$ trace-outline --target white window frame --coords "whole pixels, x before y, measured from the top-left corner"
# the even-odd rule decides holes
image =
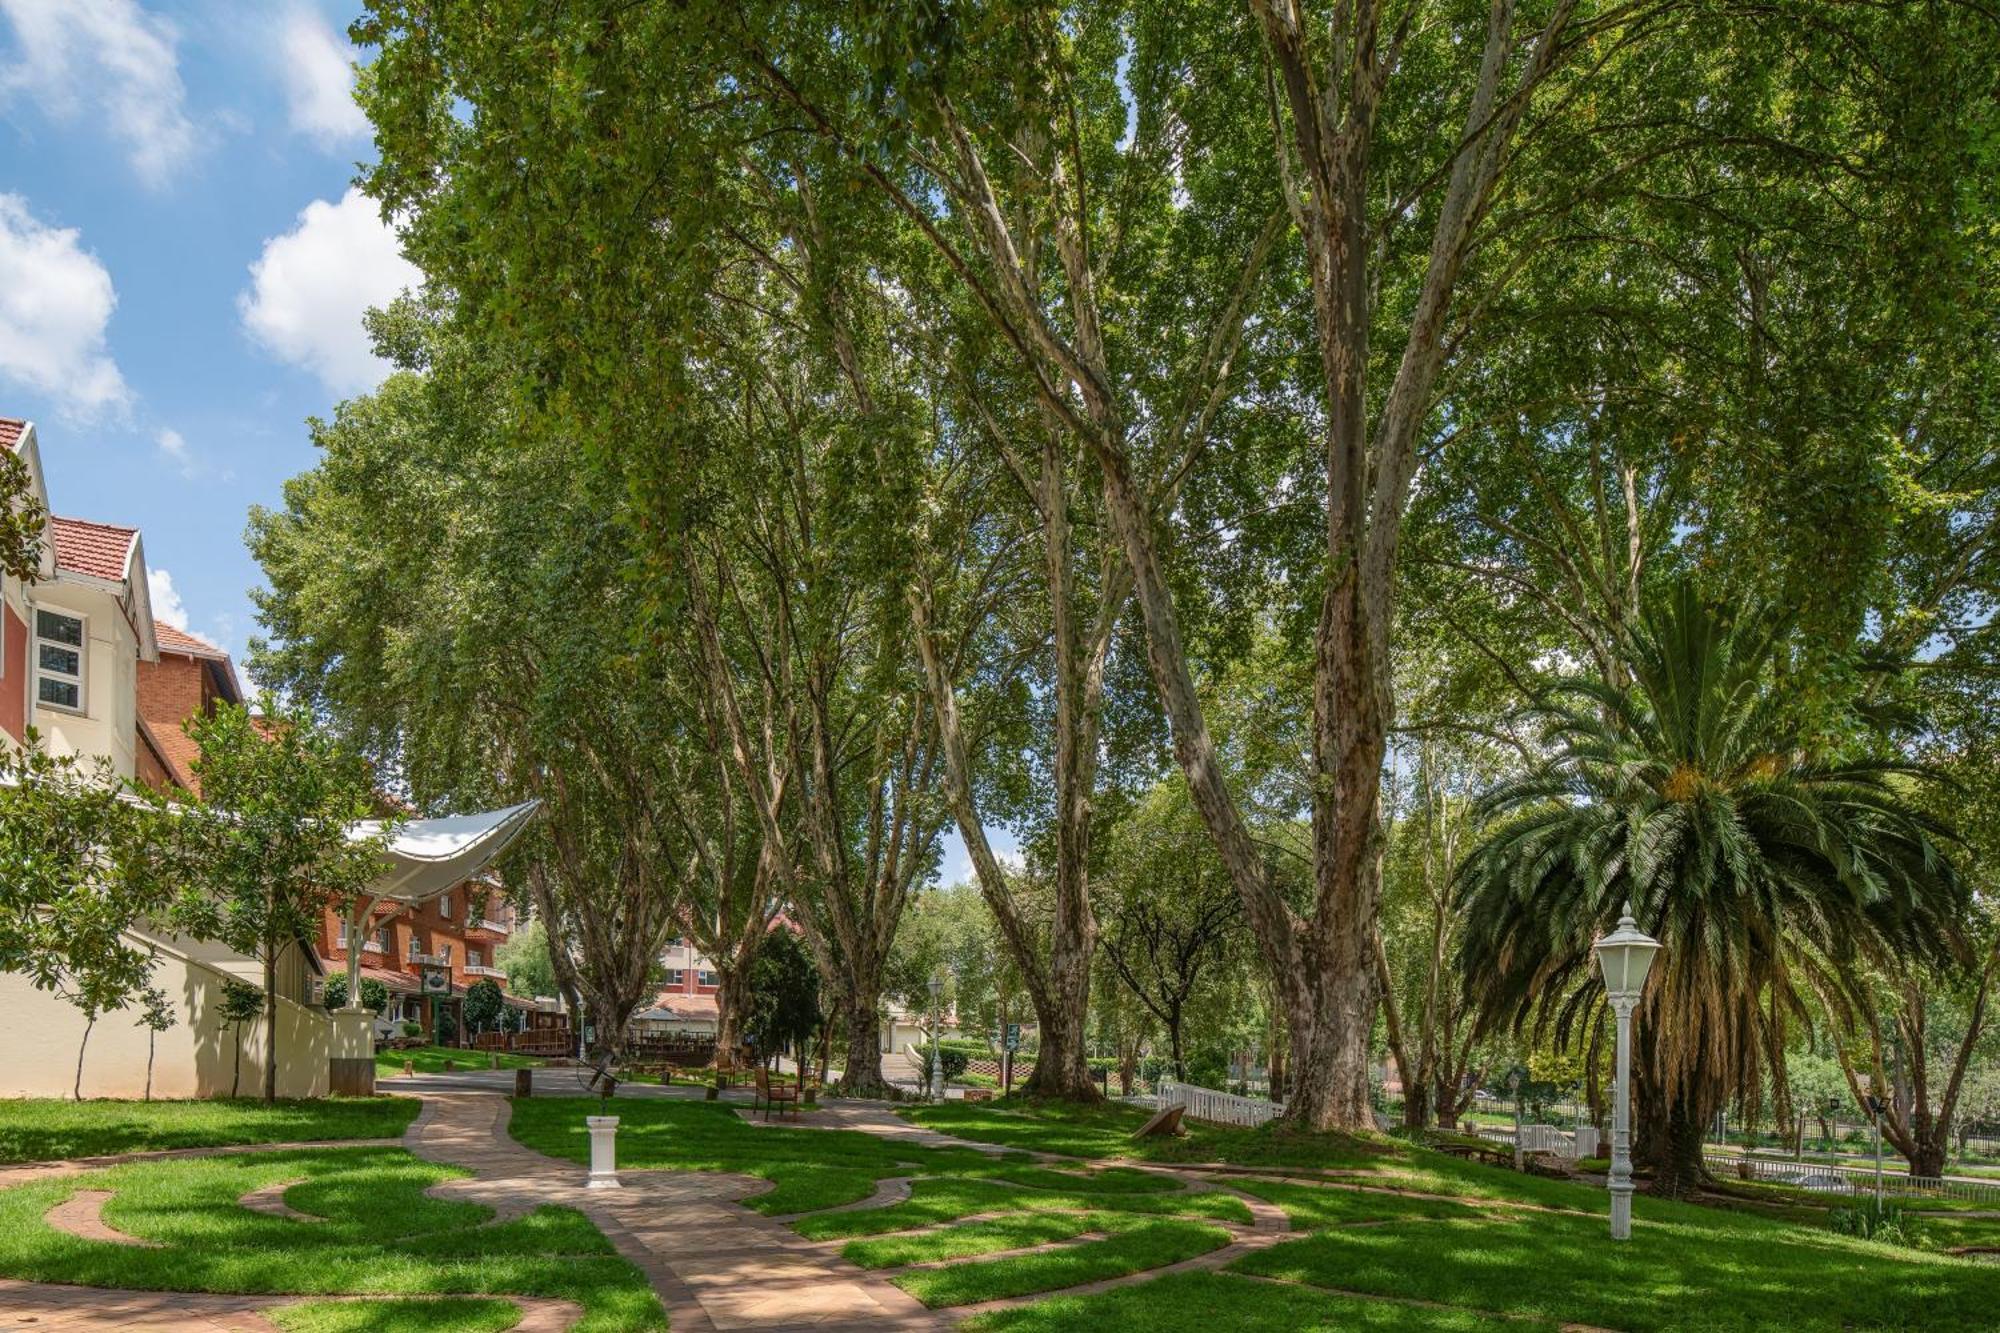
[[[409,961],[416,961],[423,953],[420,938],[417,933],[413,931],[410,936]]]
[[[32,682],[31,697],[34,706],[80,716],[88,716],[88,655],[91,640],[88,615],[61,608],[34,604],[30,608],[29,641],[29,664]],[[41,646],[43,641],[65,651],[76,651],[78,658],[78,671],[74,677],[58,672],[48,673],[51,678],[76,685],[78,700],[75,706],[44,700],[40,692],[40,682],[44,673],[41,663]],[[80,628],[81,645],[70,645],[54,639],[44,639],[40,632],[39,618],[44,613],[76,621]]]
[[[713,969],[696,969],[696,977],[697,985],[704,986],[719,986],[719,974]]]
[[[450,919],[452,914],[451,909],[452,893],[445,893],[437,901],[439,915],[446,919]]]
[[[479,950],[468,945],[466,964],[467,968],[478,968],[484,966],[483,956]]]

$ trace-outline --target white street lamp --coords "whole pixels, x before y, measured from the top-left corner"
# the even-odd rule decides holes
[[[932,1003],[933,1031],[931,1071],[930,1080],[930,1095],[933,1100],[944,1100],[944,1077],[942,1059],[942,1032],[941,999],[945,984],[942,970],[933,974],[928,983]]]
[[[1616,1241],[1630,1238],[1632,1182],[1630,1152],[1630,1053],[1631,1019],[1653,960],[1662,945],[1638,929],[1627,901],[1615,931],[1596,942],[1594,949],[1617,1021],[1613,1148],[1608,1184],[1611,1201],[1611,1236]]]

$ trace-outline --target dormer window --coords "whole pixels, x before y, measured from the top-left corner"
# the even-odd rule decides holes
[[[44,608],[36,608],[34,656],[37,677],[36,698],[41,705],[79,713],[84,711],[85,649],[88,642],[84,618]]]

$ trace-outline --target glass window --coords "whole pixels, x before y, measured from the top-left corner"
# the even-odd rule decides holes
[[[666,971],[666,985],[671,986],[680,986],[684,984],[685,974],[684,969],[673,968]]]
[[[416,960],[422,953],[419,937],[412,931],[409,943],[409,956],[411,960]]]
[[[451,894],[447,893],[438,899],[438,910],[441,917],[450,918],[452,914]]]
[[[706,986],[714,986],[719,984],[717,974],[711,970],[703,969],[698,972],[698,984]]]
[[[81,618],[42,608],[36,608],[36,640],[37,698],[40,703],[64,709],[81,711],[83,707],[85,625]]]
[[[467,966],[475,968],[483,966],[481,951],[468,946],[467,957]]]

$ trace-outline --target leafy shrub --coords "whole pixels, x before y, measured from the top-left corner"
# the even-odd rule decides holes
[[[946,1041],[941,1048],[943,1074],[947,1082],[962,1078],[966,1071],[970,1057],[964,1049],[956,1049],[952,1042]],[[928,1079],[932,1065],[932,1046],[928,1043],[915,1047],[924,1076]]]
[[[1894,1204],[1867,1198],[1850,1207],[1835,1208],[1829,1213],[1828,1222],[1830,1229],[1836,1233],[1908,1248],[1916,1248],[1919,1244],[1917,1233],[1903,1209]]]

